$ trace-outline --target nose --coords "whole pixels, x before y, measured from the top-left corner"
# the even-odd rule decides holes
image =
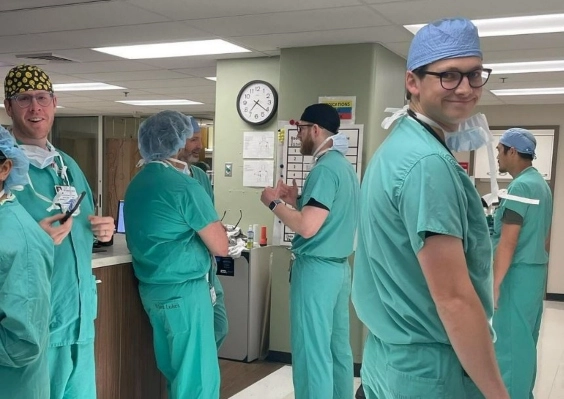
[[[464,76],[458,87],[455,90],[456,94],[463,95],[472,93],[474,89],[470,86],[469,80],[469,76]]]

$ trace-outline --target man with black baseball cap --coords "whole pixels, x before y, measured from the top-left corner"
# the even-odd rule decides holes
[[[349,337],[349,301],[351,286],[351,274],[348,258],[353,253],[353,245],[358,216],[359,182],[354,169],[345,156],[348,149],[348,138],[339,132],[340,120],[337,111],[328,104],[315,104],[306,108],[297,124],[301,155],[314,157],[300,196],[295,180],[291,187],[279,181],[276,188],[266,188],[262,194],[261,201],[273,211],[295,234],[292,244],[293,262],[291,270],[290,314],[291,320],[291,340],[293,367],[293,379],[296,399],[323,398],[353,398],[353,360]],[[279,205],[282,201],[293,207]]]

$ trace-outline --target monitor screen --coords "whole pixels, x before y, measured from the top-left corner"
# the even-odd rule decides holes
[[[120,200],[118,204],[117,217],[117,223],[116,232],[124,234],[125,232],[125,228],[123,215],[123,211],[124,201]]]

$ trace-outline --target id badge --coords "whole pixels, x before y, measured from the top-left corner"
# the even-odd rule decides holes
[[[212,306],[215,306],[217,298],[215,290],[216,289],[212,286],[210,286],[210,294],[211,298]]]
[[[78,198],[77,190],[72,186],[68,186],[56,185],[55,188],[56,194],[53,200],[53,204],[57,206],[64,212],[72,208]],[[78,215],[80,212],[80,206],[74,214],[74,215]]]

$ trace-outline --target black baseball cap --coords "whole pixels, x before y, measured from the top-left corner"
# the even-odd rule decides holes
[[[335,108],[328,104],[319,103],[308,106],[304,111],[300,119],[300,120],[316,124],[334,134],[337,134],[340,126],[340,120],[338,112]]]

